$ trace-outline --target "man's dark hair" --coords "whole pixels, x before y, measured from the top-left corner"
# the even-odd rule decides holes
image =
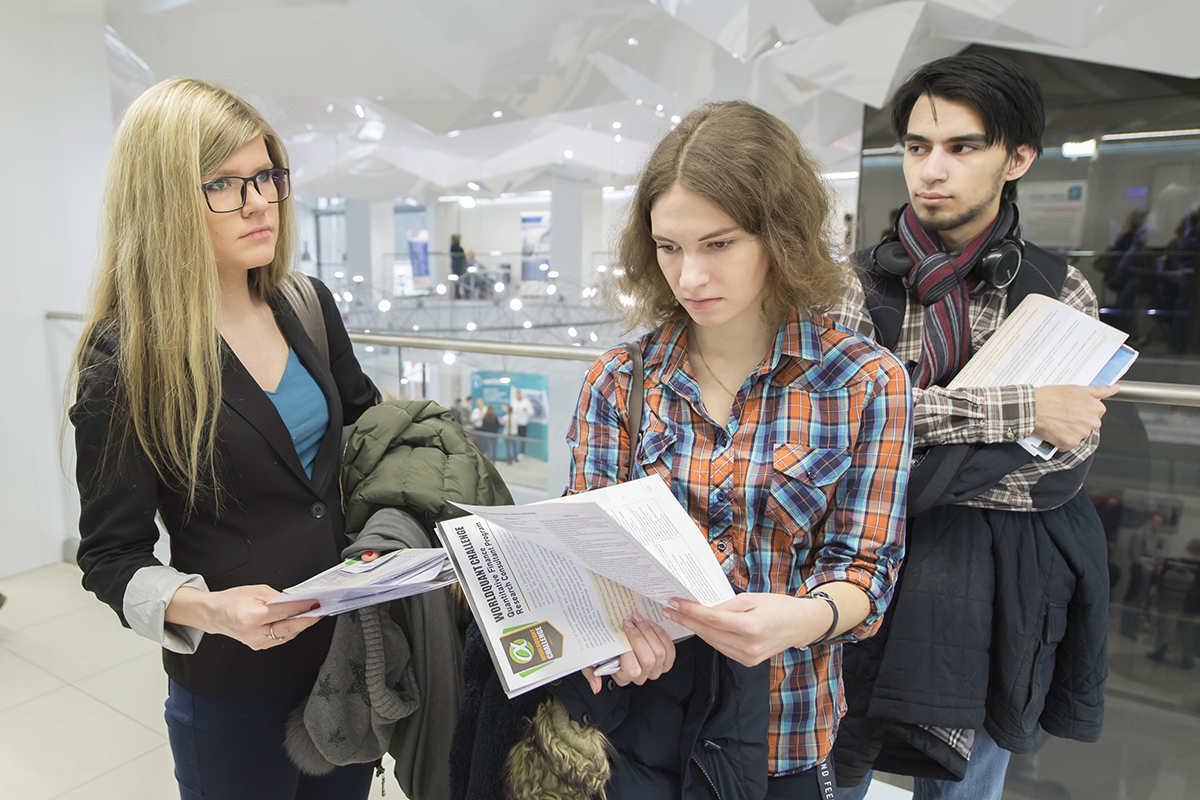
[[[892,128],[900,140],[905,136],[913,107],[921,96],[951,100],[969,105],[982,119],[986,145],[1002,144],[1011,156],[1021,145],[1029,145],[1040,156],[1045,120],[1043,95],[1035,79],[1023,68],[1011,61],[984,53],[965,53],[936,60],[919,68],[896,90],[891,103]],[[1005,183],[1003,198],[1015,201],[1016,180]]]

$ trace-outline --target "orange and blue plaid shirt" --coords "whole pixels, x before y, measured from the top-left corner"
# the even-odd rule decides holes
[[[752,592],[780,592],[799,597],[830,581],[847,581],[861,588],[871,601],[867,620],[826,645],[784,651],[773,658],[769,772],[776,775],[809,768],[828,756],[845,704],[841,683],[841,642],[869,636],[875,631],[891,596],[903,553],[906,487],[912,440],[911,407],[907,372],[891,354],[823,317],[792,314],[781,328],[769,356],[741,387],[725,425],[714,421],[706,411],[687,354],[687,319],[674,319],[640,340],[645,363],[644,409],[633,478],[659,474],[704,533],[733,586]],[[628,456],[627,399],[632,364],[622,347],[604,355],[588,372],[568,435],[572,456],[568,492],[579,492],[615,483]]]

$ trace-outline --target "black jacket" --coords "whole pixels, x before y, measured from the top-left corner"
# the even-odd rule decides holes
[[[770,661],[750,669],[725,658],[696,636],[677,644],[676,661],[670,671],[643,686],[617,687],[610,679],[596,696],[579,673],[507,701],[476,626],[471,624],[464,653],[465,696],[451,752],[452,797],[456,800],[504,800],[501,775],[506,757],[523,731],[523,722],[551,692],[565,705],[574,721],[597,728],[609,738],[617,753],[605,792],[608,800],[664,800],[677,798],[755,800],[764,796],[767,788]]]
[[[1101,730],[1106,659],[1108,588],[1105,538],[1091,501],[1076,487],[1081,472],[1052,474],[1050,485],[1037,487],[1052,504],[1051,487],[1071,498],[1058,507],[1038,512],[1018,512],[953,505],[975,495],[1023,458],[1012,444],[941,449],[939,455],[959,456],[939,498],[917,503],[908,530],[908,553],[894,600],[875,638],[845,647],[843,662],[848,708],[833,750],[839,785],[856,785],[870,768],[938,779],[960,779],[966,763],[946,756],[949,749],[916,726],[975,729],[984,726],[1001,747],[1019,754],[1030,750],[1039,726],[1055,736],[1096,742]],[[943,465],[923,465],[936,474]]]
[[[100,336],[92,345],[76,402],[69,413],[76,430],[77,478],[81,501],[79,562],[85,587],[111,606],[127,626],[122,609],[126,587],[137,569],[158,564],[152,551],[159,535],[153,519],[159,511],[170,537],[172,566],[184,573],[199,573],[212,591],[259,583],[282,590],[338,563],[345,540],[337,477],[342,426],[357,419],[377,399],[377,391],[359,366],[330,292],[315,279],[329,341],[330,362],[327,366],[299,322],[283,302],[272,306],[282,333],[326,397],[330,423],[318,451],[310,480],[301,464],[289,432],[269,398],[228,348],[224,349],[222,400],[218,413],[217,464],[225,495],[219,513],[212,497],[202,498],[196,511],[185,517],[185,493],[160,481],[134,436],[123,442],[108,442],[110,422],[124,411],[116,405],[117,346],[115,336]],[[194,655],[163,651],[168,675],[190,691],[209,693],[246,692],[312,678],[324,658],[333,631],[333,620],[324,620],[283,646],[255,652],[232,638],[206,634]],[[112,459],[102,474],[100,468],[106,454]]]

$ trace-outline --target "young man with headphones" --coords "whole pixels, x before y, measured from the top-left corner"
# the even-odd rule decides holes
[[[914,798],[1000,799],[1009,755],[1031,750],[1039,730],[1084,741],[1097,740],[1102,719],[1108,597],[1105,534],[1081,486],[1097,443],[1104,403],[1116,387],[1014,386],[950,390],[944,388],[1026,294],[1047,294],[1096,318],[1097,297],[1076,268],[1021,238],[1015,184],[1041,152],[1044,112],[1040,87],[1022,68],[986,54],[962,54],[921,66],[896,92],[891,104],[892,126],[904,147],[903,166],[909,197],[892,233],[876,246],[853,255],[858,275],[832,317],[889,348],[909,367],[913,388],[915,449],[908,498],[907,556],[897,592],[877,637],[843,649],[847,712],[833,752],[839,787],[839,798],[862,798],[874,769],[914,776]],[[1055,457],[1044,461],[1025,452],[1016,442],[1032,434],[1059,447]]]

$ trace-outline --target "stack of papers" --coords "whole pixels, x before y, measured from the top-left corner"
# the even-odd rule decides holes
[[[948,385],[948,389],[1026,384],[1036,387],[1056,385],[1079,385],[1106,386],[1117,382],[1137,359],[1139,353],[1125,344],[1128,334],[1098,321],[1084,313],[1044,295],[1032,294],[1026,297]],[[1026,450],[1043,459],[1051,458],[1058,450],[1052,445],[1032,436],[1018,441]]]
[[[701,530],[657,475],[526,506],[487,507],[457,504],[473,516],[438,523],[437,534],[446,547],[506,693],[511,698],[587,666],[604,664],[630,649],[624,623],[636,612],[658,624],[676,641],[693,634],[662,615],[663,604],[678,596],[710,607],[735,597],[733,589]]]
[[[328,616],[433,590],[457,582],[457,577],[443,548],[410,548],[391,552],[369,563],[356,559],[351,559],[288,589],[267,604],[307,600],[320,601],[321,608],[295,616]]]

